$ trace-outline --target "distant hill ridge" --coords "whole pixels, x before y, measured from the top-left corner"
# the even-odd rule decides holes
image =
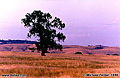
[[[62,52],[58,50],[50,50],[52,51],[47,50],[51,53],[58,53],[71,54],[75,54],[77,52],[81,52],[83,54],[94,54],[107,55],[111,55],[116,54],[120,55],[120,47],[105,47],[101,46],[104,48],[99,48],[99,46],[87,46],[73,45],[63,45],[63,49]],[[31,52],[33,51],[29,49],[32,48],[36,48],[35,44],[21,44],[15,43],[17,44],[1,44],[0,47],[0,51],[5,51],[20,52]],[[34,52],[38,52],[36,49]]]
[[[0,40],[0,44],[34,44],[35,42],[35,41],[23,40]]]

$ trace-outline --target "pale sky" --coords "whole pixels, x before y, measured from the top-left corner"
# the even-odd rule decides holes
[[[24,28],[23,24],[21,24],[21,19],[24,18],[26,13],[31,13],[35,10],[40,10],[45,13],[49,13],[48,12],[54,17],[59,17],[66,25],[65,29],[64,29],[60,32],[63,32],[66,36],[67,37],[64,43],[61,44],[72,45],[99,45],[116,46],[120,46],[120,0],[0,0],[0,39],[21,39],[36,40],[27,38],[27,35],[28,29]]]

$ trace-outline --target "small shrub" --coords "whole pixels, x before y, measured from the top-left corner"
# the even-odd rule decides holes
[[[74,54],[82,54],[82,52],[77,52]]]
[[[118,54],[114,54],[112,55],[119,56],[119,54]]]
[[[33,53],[35,50],[35,48],[29,48],[29,51],[30,49]]]
[[[101,46],[99,47],[95,47],[95,49],[103,49],[105,48]]]
[[[46,53],[50,53],[48,50]]]

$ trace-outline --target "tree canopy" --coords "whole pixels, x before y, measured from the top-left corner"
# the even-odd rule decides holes
[[[35,43],[38,50],[41,51],[41,55],[44,56],[48,49],[51,50],[55,49],[56,50],[58,49],[62,51],[62,45],[58,44],[57,42],[63,41],[63,43],[66,38],[65,34],[64,36],[63,33],[59,32],[57,33],[56,29],[57,30],[63,30],[61,29],[65,28],[65,23],[64,23],[59,19],[61,18],[56,17],[53,19],[51,15],[49,14],[51,13],[44,13],[40,10],[36,11],[37,10],[33,11],[32,13],[28,13],[24,16],[26,17],[22,19],[22,23],[24,23],[24,27],[30,28],[29,29],[29,31],[27,36],[31,38],[31,36],[33,36],[37,38],[38,38],[36,43]]]

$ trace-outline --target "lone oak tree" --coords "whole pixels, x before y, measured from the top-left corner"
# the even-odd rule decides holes
[[[32,14],[28,13],[26,14],[24,19],[22,19],[22,23],[24,23],[24,27],[30,28],[29,29],[29,31],[27,36],[31,38],[31,36],[35,36],[33,37],[38,38],[36,44],[35,42],[38,51],[41,51],[41,55],[44,56],[45,56],[45,52],[46,54],[48,49],[51,50],[55,49],[56,50],[58,49],[62,51],[62,45],[58,44],[57,45],[57,40],[58,42],[63,41],[64,43],[65,37],[66,39],[65,35],[62,35],[64,34],[60,32],[58,33],[57,34],[56,29],[61,30],[64,28],[65,28],[65,23],[61,23],[63,22],[58,18],[56,16],[53,20],[52,17],[49,13],[44,13],[39,10],[37,12],[36,10],[31,13]]]

